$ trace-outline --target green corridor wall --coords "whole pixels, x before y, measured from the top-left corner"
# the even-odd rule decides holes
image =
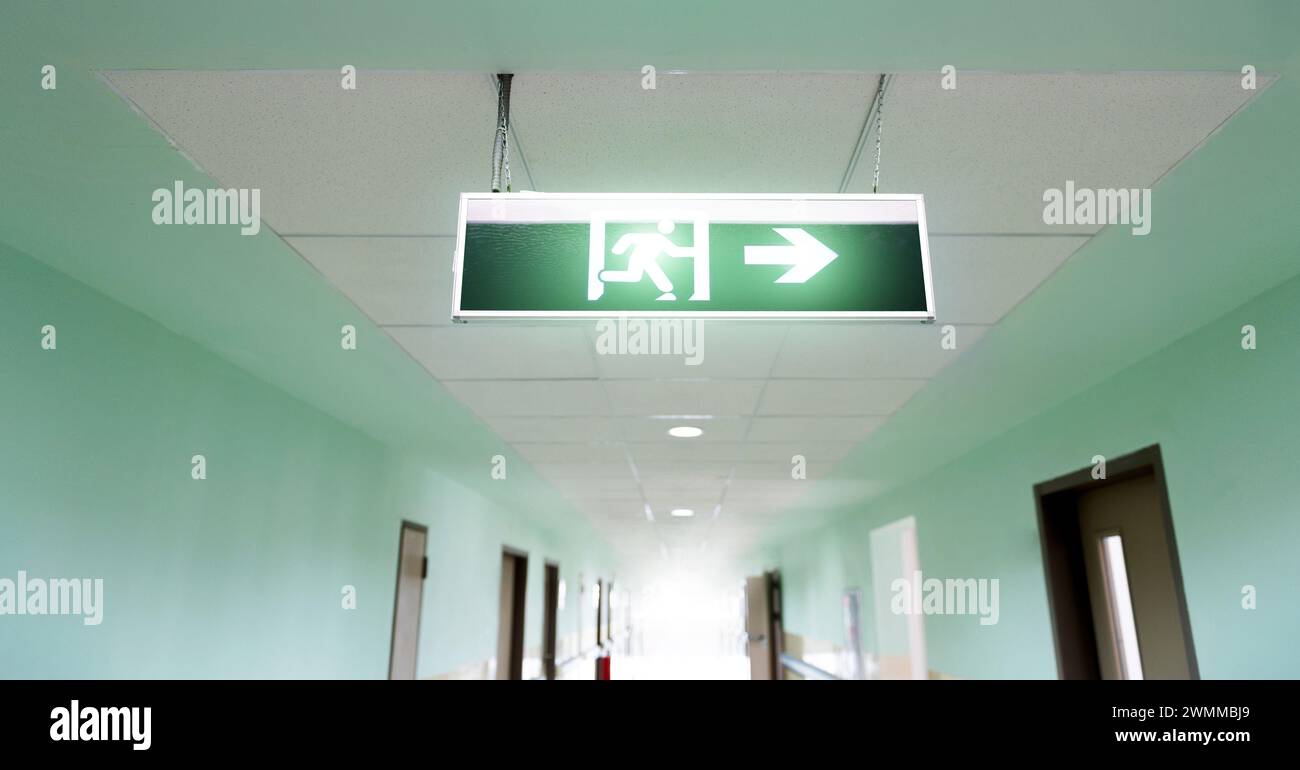
[[[1300,616],[1295,610],[1300,587],[1300,563],[1294,555],[1300,539],[1300,317],[1300,277],[1282,284],[1131,367],[1030,420],[921,479],[893,491],[855,515],[785,543],[770,553],[784,575],[786,628],[795,633],[838,643],[843,637],[839,598],[844,587],[864,588],[864,643],[874,648],[870,577],[870,529],[906,516],[916,516],[921,570],[926,577],[1000,579],[1000,619],[996,625],[981,626],[977,615],[924,617],[930,669],[963,678],[1038,678],[1057,676],[1032,486],[1089,465],[1094,454],[1117,457],[1154,443],[1161,446],[1195,646],[1202,678],[1300,678],[1294,640],[1300,639]],[[1258,350],[1242,350],[1242,326],[1257,328]],[[1242,608],[1244,586],[1256,587],[1257,609]]]
[[[21,253],[0,244],[0,578],[103,578],[103,622],[89,627],[77,616],[0,616],[0,678],[91,677],[314,677],[381,678],[387,675],[400,521],[406,519],[429,526],[429,571],[422,612],[419,676],[439,675],[495,655],[500,552],[504,543],[530,552],[526,645],[540,645],[543,559],[559,561],[570,596],[558,622],[561,636],[579,629],[578,573],[609,576],[607,554],[585,525],[546,526],[484,494],[494,436],[454,436],[483,455],[483,482],[452,479],[419,457],[397,451],[258,380],[198,345]],[[206,455],[207,480],[191,479],[191,456]],[[42,350],[41,328],[56,326],[57,350]],[[343,586],[356,587],[356,609],[343,609]]]

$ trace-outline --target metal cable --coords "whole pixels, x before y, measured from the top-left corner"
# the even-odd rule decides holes
[[[509,157],[509,147],[508,136],[509,128],[507,119],[507,125],[504,134],[505,138],[503,142],[503,166],[506,192],[512,192],[512,187]]]
[[[506,191],[510,193],[510,180],[508,154],[509,110],[510,91],[512,74],[499,74],[497,78],[498,84],[498,112],[493,151],[492,192],[501,192],[501,179],[504,172],[506,186]]]
[[[875,163],[873,181],[873,194],[878,192],[881,162],[881,141],[883,106],[888,82],[887,76],[882,75],[878,90],[876,107],[875,111],[876,125],[875,136],[876,134]]]
[[[848,163],[844,171],[837,191],[842,194],[847,193],[853,184],[861,158],[865,151],[876,123],[876,112],[878,108],[881,92],[888,76],[882,73],[878,79],[876,89],[869,102],[868,108]]]

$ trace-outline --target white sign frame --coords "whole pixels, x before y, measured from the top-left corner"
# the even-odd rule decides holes
[[[452,321],[462,323],[470,320],[579,319],[624,317],[635,318],[692,318],[794,320],[806,319],[935,322],[936,313],[924,197],[919,194],[713,194],[639,193],[461,193],[453,265]],[[919,232],[926,307],[924,311],[790,311],[784,310],[740,311],[676,310],[654,311],[565,310],[559,311],[501,310],[463,310],[461,304],[464,247],[469,203],[473,201],[512,200],[580,200],[591,204],[590,209],[644,209],[660,205],[677,209],[689,207],[689,203],[745,201],[879,203],[913,203]],[[808,224],[872,224],[874,220],[846,221],[841,217],[829,219],[807,219]],[[538,223],[581,221],[573,218],[534,219]],[[799,224],[801,218],[797,216],[780,224]],[[727,223],[726,219],[710,218],[713,223]],[[910,216],[896,221],[911,223]]]

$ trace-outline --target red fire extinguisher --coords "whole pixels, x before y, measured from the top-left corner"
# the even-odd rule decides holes
[[[611,656],[607,653],[596,659],[596,680],[611,680]]]

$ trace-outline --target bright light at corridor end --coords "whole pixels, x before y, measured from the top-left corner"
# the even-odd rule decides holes
[[[700,436],[704,433],[701,428],[693,426],[684,426],[674,426],[668,430],[669,435],[678,438],[695,438]]]
[[[692,509],[680,508],[676,508],[671,511],[671,516],[679,518],[686,518],[694,516],[694,512]]]

